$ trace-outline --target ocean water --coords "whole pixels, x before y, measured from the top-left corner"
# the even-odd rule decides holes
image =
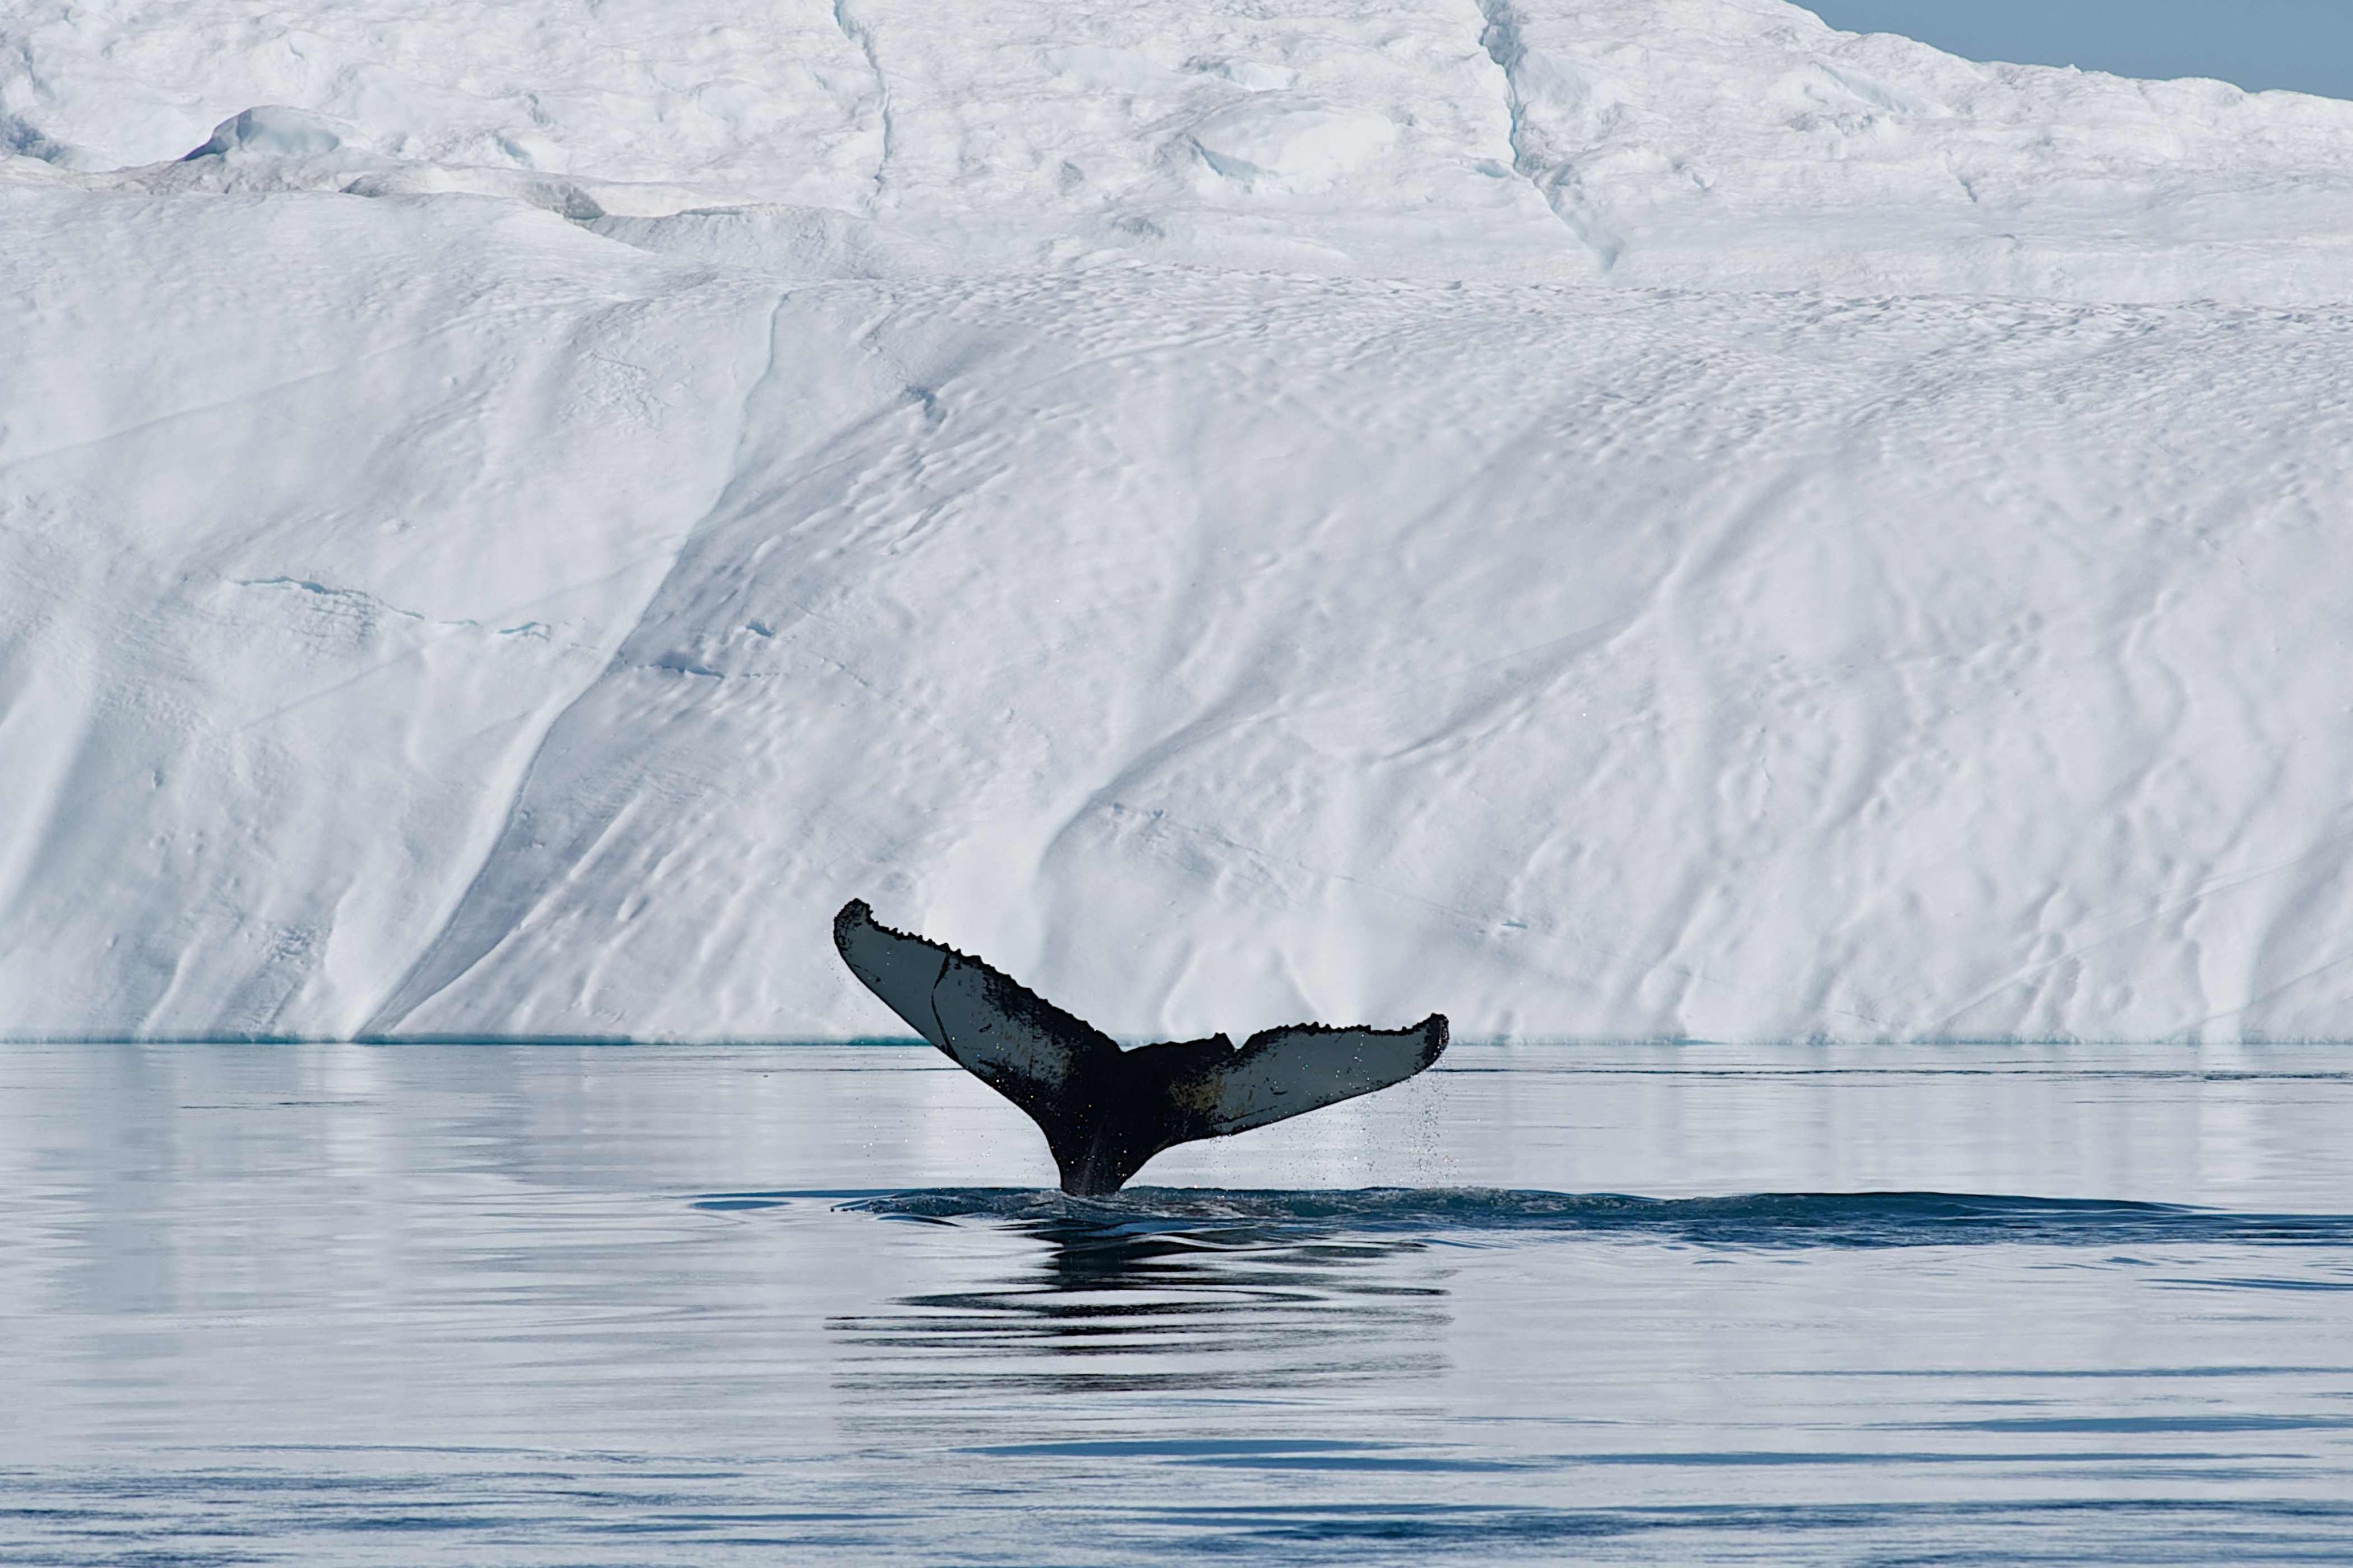
[[[1061,1199],[1038,1137],[1011,1109],[928,1049],[892,1047],[54,1045],[0,1047],[0,1563],[2338,1563],[2353,1557],[2353,1063],[2345,1048],[1461,1046],[1414,1084],[1280,1127],[1166,1154],[1117,1202]]]

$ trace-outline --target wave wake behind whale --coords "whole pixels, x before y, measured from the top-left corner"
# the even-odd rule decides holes
[[[710,1194],[699,1202],[712,1208],[751,1208],[830,1198],[840,1210],[902,1221],[1137,1234],[1208,1234],[1242,1244],[1351,1235],[1478,1243],[1482,1235],[1506,1232],[1612,1237],[1748,1248],[1888,1247],[2010,1244],[2062,1246],[2353,1245],[2353,1214],[2243,1212],[2128,1201],[1926,1192],[1779,1193],[1680,1198],[1485,1188],[1377,1188],[1349,1190],[1250,1190],[1132,1187],[1111,1198],[1077,1197],[1050,1190],[973,1187],[920,1189],[860,1195],[786,1193]]]

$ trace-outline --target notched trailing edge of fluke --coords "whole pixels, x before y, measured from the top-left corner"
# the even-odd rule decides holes
[[[1019,1107],[1044,1131],[1068,1194],[1100,1196],[1114,1192],[1157,1152],[1178,1143],[1247,1131],[1403,1082],[1435,1063],[1450,1042],[1447,1019],[1438,1013],[1409,1027],[1386,1030],[1307,1023],[1259,1030],[1237,1048],[1227,1036],[1124,1048],[1103,1033],[1036,994],[972,954],[881,924],[864,900],[851,900],[834,917],[835,945],[852,973],[918,1034]]]

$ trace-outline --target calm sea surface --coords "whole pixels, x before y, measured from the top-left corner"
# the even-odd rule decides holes
[[[2353,1561],[2353,1048],[1500,1047],[1466,1044],[1410,1086],[1280,1127],[1163,1155],[1117,1203],[1060,1199],[1035,1131],[976,1081],[923,1047],[0,1046],[0,1563],[82,1564],[1335,1562],[2269,1563]]]

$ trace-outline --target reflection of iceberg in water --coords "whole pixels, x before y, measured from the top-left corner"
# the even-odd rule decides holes
[[[1018,1274],[978,1289],[900,1297],[885,1311],[828,1320],[849,1349],[844,1356],[844,1388],[908,1394],[987,1390],[1012,1395],[1087,1393],[1265,1391],[1437,1375],[1446,1365],[1436,1339],[1449,1322],[1444,1289],[1419,1238],[1304,1236],[1236,1217],[1176,1217],[1054,1199],[1007,1226],[1043,1242],[1043,1252]],[[1409,1271],[1384,1266],[1416,1259]]]
[[[1264,1395],[1442,1374],[1447,1369],[1446,1248],[1505,1247],[1543,1235],[1562,1245],[1699,1247],[1717,1254],[1968,1247],[2299,1247],[2341,1245],[2353,1235],[2353,1215],[2237,1212],[2132,1202],[1942,1193],[1763,1194],[1682,1199],[1484,1189],[1382,1189],[1287,1192],[1136,1188],[1105,1202],[1029,1189],[941,1188],[857,1195],[839,1206],[892,1222],[1012,1234],[1044,1244],[1018,1272],[974,1288],[898,1297],[884,1310],[828,1320],[844,1345],[840,1387],[865,1392],[958,1394],[967,1422],[981,1427],[1007,1412],[983,1399],[1149,1391],[1173,1396]],[[706,1196],[706,1205],[765,1207],[819,1194],[744,1194]],[[936,1426],[942,1406],[926,1405],[924,1421]]]

